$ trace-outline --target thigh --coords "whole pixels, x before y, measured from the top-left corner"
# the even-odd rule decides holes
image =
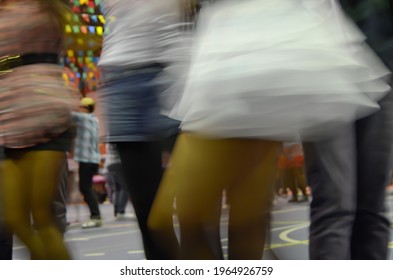
[[[314,143],[305,143],[305,150],[306,176],[312,191],[313,199],[311,206],[311,213],[313,217],[317,217],[330,214],[336,212],[353,212],[356,207],[356,163],[357,159],[356,150],[355,133],[353,125],[348,125],[337,131],[336,135],[332,139]]]
[[[216,206],[220,203],[223,189],[229,184],[228,175],[234,173],[227,169],[234,165],[233,161],[225,160],[224,156],[230,157],[224,151],[226,146],[225,141],[218,141],[203,138],[190,134],[182,134],[179,138],[172,155],[170,168],[167,173],[171,173],[171,179],[166,184],[171,186],[174,190],[176,201],[176,208],[180,220],[181,226],[192,227],[198,227],[201,231],[204,226],[212,228],[212,221],[218,222],[221,208]]]
[[[358,176],[358,189],[356,219],[353,230],[352,241],[352,259],[386,259],[388,255],[388,246],[390,235],[390,222],[386,214],[386,188],[390,183],[392,176],[392,163],[393,125],[393,95],[391,93],[380,102],[381,110],[373,115],[358,121],[357,126]]]
[[[55,195],[60,183],[66,160],[65,152],[57,151],[33,151],[28,153],[23,167],[29,175],[29,180],[32,192],[31,197],[33,219],[37,220],[53,216],[52,213],[53,207],[53,203],[55,199]]]
[[[87,189],[88,189],[92,187],[93,180],[93,176],[97,173],[98,169],[98,164],[80,162],[79,165],[79,180],[80,188]]]
[[[80,162],[79,163],[78,173],[79,179],[79,186],[81,190],[86,184],[87,172],[87,168],[86,163]]]
[[[180,137],[174,151],[171,168],[175,179],[173,179],[177,202],[178,207],[186,222],[188,214],[196,217],[195,219],[207,220],[216,207],[218,199],[221,199],[223,189],[237,186],[246,180],[251,170],[254,170],[264,156],[262,150],[261,141],[255,140],[227,139],[210,139],[191,134],[183,134]],[[274,180],[273,170],[269,175],[269,179]],[[246,190],[243,192],[248,192],[253,190]]]
[[[355,133],[353,125],[346,127],[342,127],[331,140],[327,141],[304,145],[306,171],[309,185],[311,188],[313,198],[311,202],[310,209],[311,224],[310,225],[310,241],[309,250],[311,259],[349,259],[352,229],[355,218],[357,193],[356,188],[356,156]]]
[[[124,190],[128,192],[127,184],[126,183],[125,179],[125,175],[123,171],[123,167],[122,167],[121,163],[117,163],[119,164],[114,164],[113,169],[114,180],[116,184],[116,190],[119,191]]]
[[[238,221],[240,223],[248,219],[251,220],[267,213],[270,208],[273,196],[275,178],[278,156],[279,144],[272,142],[261,142],[260,146],[256,152],[257,154],[259,151],[260,158],[259,163],[250,167],[240,184],[231,185],[228,190],[230,201],[229,201],[231,208],[231,218],[234,222]]]
[[[381,110],[375,114],[357,122],[357,142],[358,164],[358,208],[376,214],[385,212],[385,194],[386,187],[390,184],[392,176],[393,144],[393,93],[389,93],[385,98],[380,101]]]
[[[162,176],[161,151],[161,142],[126,142],[124,143],[117,143],[117,146],[121,160],[126,182],[137,216],[145,222],[148,216]]]
[[[13,152],[12,155],[8,155],[6,159],[1,164],[1,185],[0,185],[2,192],[2,205],[6,222],[7,222],[17,219],[22,219],[24,223],[30,224],[31,188],[27,184],[27,177],[21,165],[21,162],[24,157],[24,153]]]

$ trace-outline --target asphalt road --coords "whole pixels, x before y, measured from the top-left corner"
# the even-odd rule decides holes
[[[104,220],[104,224],[101,228],[87,229],[81,229],[80,223],[88,219],[88,208],[84,205],[69,205],[68,210],[68,219],[71,223],[70,227],[65,236],[65,240],[72,253],[73,258],[78,260],[137,260],[144,259],[140,234],[135,218],[124,221],[118,221],[113,216],[113,206],[108,203],[100,205]],[[309,222],[308,217],[309,208],[307,203],[288,203],[280,198],[273,211],[273,219],[271,229],[271,239],[265,250],[265,259],[304,260],[308,259],[308,241],[307,239]],[[25,247],[16,239],[14,249],[14,259],[28,259],[28,255]],[[222,224],[223,231],[222,238],[222,243],[225,250],[227,243],[227,238],[225,228],[228,221],[226,211],[223,211]],[[389,208],[393,210],[393,196],[389,196],[388,201]],[[131,206],[129,206],[129,213],[133,211]],[[393,248],[393,241],[388,247]],[[392,217],[393,211],[388,214]]]

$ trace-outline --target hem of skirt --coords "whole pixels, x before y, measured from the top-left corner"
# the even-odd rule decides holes
[[[143,135],[139,136],[137,135],[117,136],[106,136],[100,137],[100,142],[106,143],[123,142],[135,142],[154,141],[159,141],[165,138],[165,134],[161,134],[163,135],[147,136]]]

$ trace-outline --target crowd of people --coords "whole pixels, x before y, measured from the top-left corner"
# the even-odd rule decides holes
[[[63,67],[59,64],[67,35],[63,27],[75,18],[65,0],[0,0],[0,144],[2,151],[0,181],[0,259],[12,259],[12,239],[14,234],[28,249],[32,260],[70,259],[71,255],[63,240],[66,229],[67,155],[78,164],[79,189],[90,212],[90,219],[82,224],[82,228],[102,227],[103,221],[99,204],[93,189],[93,179],[101,163],[100,142],[106,145],[105,174],[113,193],[114,215],[120,219],[127,217],[125,208],[131,201],[141,234],[145,256],[147,260],[224,259],[219,229],[224,192],[228,209],[228,259],[262,259],[275,195],[291,194],[290,202],[308,202],[310,197],[309,259],[387,259],[390,223],[386,215],[386,188],[392,179],[393,109],[390,72],[393,67],[393,2],[389,0],[324,0],[320,1],[262,0],[102,0],[102,12],[106,20],[100,60],[100,84],[94,98],[79,94],[77,89],[62,79]],[[180,230],[178,239],[174,225],[174,214],[178,218]],[[99,113],[95,114],[96,105],[100,106]],[[85,43],[86,48],[98,47]]]

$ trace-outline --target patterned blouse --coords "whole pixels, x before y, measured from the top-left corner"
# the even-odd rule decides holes
[[[11,55],[25,54],[30,53],[59,53],[62,46],[62,31],[59,22],[48,12],[42,9],[39,2],[34,0],[19,0],[17,1],[7,1],[0,4],[0,57]]]
[[[44,54],[59,54],[62,44],[62,31],[59,23],[53,15],[42,7],[39,1],[32,0],[0,1],[0,145],[15,148],[21,148],[47,142],[71,127],[71,111],[78,108],[79,95],[76,89],[66,84],[63,78],[64,69],[60,65],[44,63],[39,63],[14,67],[4,61],[23,60],[18,57],[30,54],[37,55]]]

